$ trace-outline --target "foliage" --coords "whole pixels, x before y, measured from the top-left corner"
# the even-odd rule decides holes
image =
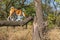
[[[56,21],[56,23],[59,27],[60,25],[60,15],[58,15]]]
[[[25,8],[25,13],[26,11],[27,15],[31,16],[35,16],[35,12],[34,5],[32,4],[30,4],[29,7]]]
[[[9,13],[10,7],[13,6],[16,8],[20,8],[25,12],[27,16],[33,16],[34,18],[35,14],[35,10],[34,3],[32,2],[29,4],[25,4],[26,2],[26,0],[25,1],[23,0],[2,0],[0,3],[0,11],[1,9],[0,14],[0,20],[4,20],[8,17]],[[45,0],[45,3],[42,3],[43,15],[45,16],[43,16],[45,21],[48,21],[48,25],[50,25],[47,27],[52,27],[54,25],[59,25],[60,23],[60,16],[56,16],[58,11],[60,10],[53,11],[54,10],[53,7],[51,7],[50,2],[51,4],[51,0]],[[55,0],[53,1],[59,3],[60,0]],[[57,5],[52,5],[55,6],[57,7]],[[56,20],[56,18],[57,18],[57,19]],[[53,10],[52,10],[52,9],[53,9]]]
[[[53,13],[49,13],[51,14],[48,14],[48,19],[47,17],[48,24],[48,28],[53,28],[55,24],[55,17]]]
[[[54,25],[60,26],[59,24],[60,24],[60,16],[57,15],[60,15],[59,13],[60,13],[59,10],[57,10],[58,5],[60,5],[59,3],[60,2],[60,0],[52,0],[53,2],[51,2],[51,0],[45,0],[44,3],[42,4],[43,12],[44,13],[44,19],[45,19],[45,21],[48,21],[48,28],[53,28],[53,27],[56,27]],[[54,7],[51,6],[52,3]],[[60,7],[60,6],[59,6]]]
[[[54,1],[59,2],[60,0],[56,0]]]
[[[0,11],[1,9],[0,14],[1,17],[0,18],[2,21],[2,18],[5,19],[8,17],[11,5],[12,6],[13,6],[18,9],[19,8],[20,8],[29,16],[34,16],[35,15],[35,11],[33,3],[31,2],[29,5],[25,4],[26,0],[2,0],[0,3]],[[4,13],[1,12],[2,10],[3,12]],[[3,16],[2,17],[2,15],[3,15]],[[5,15],[6,15],[6,16],[5,17]]]

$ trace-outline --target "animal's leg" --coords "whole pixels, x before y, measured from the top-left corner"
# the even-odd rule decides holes
[[[15,22],[18,17],[15,12],[13,16],[13,18]]]
[[[7,19],[9,21],[13,21],[12,16],[14,13],[14,9],[12,9],[11,8],[10,13]]]
[[[14,18],[11,16],[10,15],[7,19],[7,21],[14,21]]]
[[[10,13],[7,19],[7,21],[11,21],[12,12],[10,10]]]
[[[22,13],[25,18],[26,16],[26,15],[23,11]]]
[[[10,21],[11,17],[9,16],[7,19],[7,21]]]

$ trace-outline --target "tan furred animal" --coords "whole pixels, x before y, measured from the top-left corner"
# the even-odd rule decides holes
[[[11,17],[14,13],[18,16],[22,16],[26,17],[25,13],[20,9],[16,9],[13,7],[10,8],[10,13],[8,17],[9,18],[11,19]]]

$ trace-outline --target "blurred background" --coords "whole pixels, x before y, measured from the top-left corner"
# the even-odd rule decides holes
[[[42,5],[41,3],[42,7],[43,16],[45,17],[43,17],[44,21],[47,21],[48,23],[47,30],[48,32],[47,31],[46,37],[47,35],[47,40],[60,40],[60,30],[59,32],[60,28],[57,27],[60,27],[60,0],[42,0]],[[35,11],[36,10],[34,5],[35,5],[33,1],[34,0],[0,0],[0,20],[6,20],[9,15],[10,7],[13,6],[18,9],[19,8],[21,8],[28,16],[32,16],[32,17],[36,16]],[[15,27],[8,26],[10,27],[6,26],[2,26],[4,27],[0,26],[0,39],[3,40],[32,40],[32,36],[33,30],[32,32],[33,28],[32,22],[30,22],[29,21],[28,26],[26,30],[24,25],[24,27],[18,26],[14,28]],[[51,31],[51,29],[52,29],[52,30]],[[48,31],[48,30],[49,30],[50,31]],[[53,36],[52,37],[52,35],[53,35]]]

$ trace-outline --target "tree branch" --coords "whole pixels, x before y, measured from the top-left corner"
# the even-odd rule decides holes
[[[33,20],[33,17],[29,16],[31,17],[29,17],[22,21],[9,21],[3,20],[5,21],[0,21],[0,26],[22,26],[26,24],[32,20]]]

